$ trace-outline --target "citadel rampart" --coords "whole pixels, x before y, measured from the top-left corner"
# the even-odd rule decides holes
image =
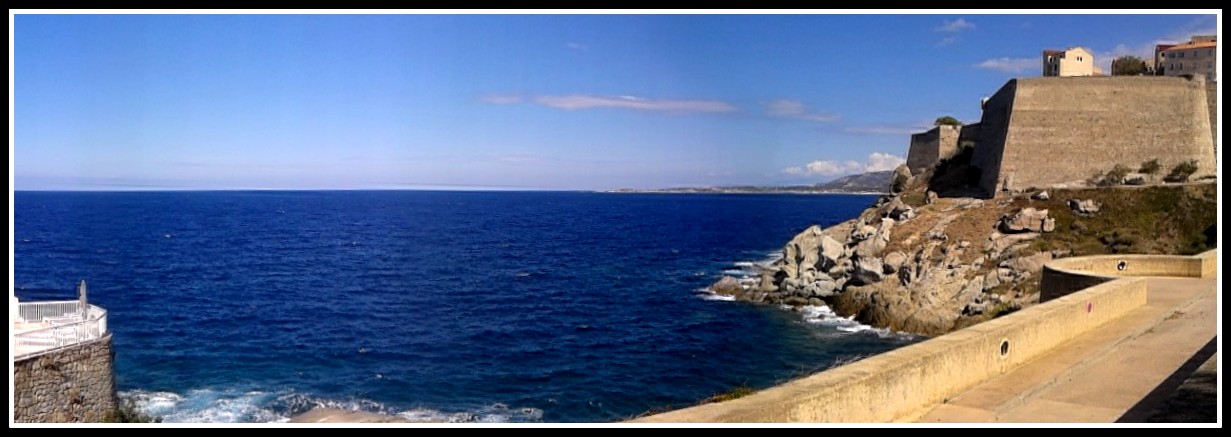
[[[1042,77],[1011,80],[985,103],[978,142],[974,150],[973,163],[981,171],[980,188],[992,196],[1003,190],[1017,190],[1083,181],[1098,173],[1104,173],[1118,164],[1135,170],[1143,162],[1158,158],[1164,173],[1184,160],[1195,159],[1199,168],[1193,178],[1214,174],[1216,170],[1208,88],[1204,81],[1173,77]]]
[[[940,125],[928,131],[911,135],[911,141],[907,160],[907,164],[913,173],[918,173],[942,160],[953,156],[957,151],[959,138],[962,126]]]

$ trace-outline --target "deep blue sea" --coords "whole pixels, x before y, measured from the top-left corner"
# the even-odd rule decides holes
[[[74,299],[76,281],[88,280],[91,302],[106,308],[114,337],[117,382],[121,395],[168,422],[274,422],[322,405],[398,414],[409,418],[457,421],[608,422],[667,406],[685,406],[739,386],[763,388],[849,360],[899,347],[916,339],[867,328],[819,307],[798,311],[721,300],[699,291],[725,274],[740,276],[773,257],[787,240],[812,224],[830,225],[854,217],[875,198],[856,195],[613,194],[573,192],[253,191],[245,192],[16,192],[14,198],[14,282],[19,299]]]

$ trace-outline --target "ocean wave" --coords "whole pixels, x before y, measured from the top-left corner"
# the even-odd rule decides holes
[[[737,299],[733,296],[729,295],[724,295],[711,292],[706,293],[698,293],[697,296],[703,300],[720,301],[734,301]]]
[[[153,417],[160,417],[164,423],[280,423],[318,407],[367,412],[395,416],[414,422],[482,423],[535,422],[542,420],[543,411],[536,408],[512,408],[500,403],[477,408],[472,411],[451,411],[419,407],[403,410],[393,408],[379,402],[363,399],[341,400],[324,399],[295,392],[274,393],[259,391],[196,389],[183,394],[161,391],[132,390],[119,392],[120,399],[132,399],[138,411]]]
[[[855,321],[854,316],[842,317],[836,314],[830,307],[821,305],[801,306],[799,310],[805,322],[831,327],[838,331],[850,333],[870,332],[882,338],[896,337],[911,338],[911,334],[897,333],[885,328],[878,328]]]

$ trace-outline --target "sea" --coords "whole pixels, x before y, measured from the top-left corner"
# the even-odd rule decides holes
[[[600,193],[590,192],[358,191],[14,192],[12,282],[22,301],[76,299],[76,283],[87,280],[90,302],[106,309],[115,351],[116,382],[120,397],[166,422],[281,422],[319,406],[383,413],[418,421],[467,422],[609,422],[698,403],[707,397],[741,388],[761,389],[921,340],[917,337],[871,328],[817,306],[796,309],[731,301],[707,291],[720,276],[755,277],[758,268],[779,258],[782,245],[810,225],[828,226],[852,218],[876,199],[869,195]]]

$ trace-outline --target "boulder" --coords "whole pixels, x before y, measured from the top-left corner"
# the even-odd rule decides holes
[[[909,167],[905,164],[901,164],[894,169],[890,179],[891,183],[890,190],[895,193],[901,192],[909,182],[913,175]],[[901,183],[898,181],[904,181]]]
[[[927,191],[925,197],[925,204],[930,204],[928,205],[935,203],[938,199],[938,194],[933,191]]]
[[[1044,223],[1048,218],[1048,209],[1037,209],[1030,207],[1022,209],[1015,213],[1006,215],[1001,218],[998,227],[1001,232],[1006,233],[1043,232]]]
[[[821,238],[820,245],[820,263],[819,267],[823,271],[828,271],[832,269],[844,255],[844,248],[843,244],[832,238],[826,235]]]
[[[908,259],[907,255],[899,250],[888,254],[884,257],[883,262],[885,273],[892,274],[901,269],[906,263]]]
[[[1050,197],[1049,193],[1045,190],[1043,191],[1038,192],[1031,196],[1033,200],[1038,200],[1045,201],[1050,199]]]
[[[1027,273],[1037,273],[1042,271],[1043,264],[1051,260],[1052,256],[1050,252],[1042,252],[1031,255],[1022,257],[1018,257],[1001,263],[1000,266],[1009,268],[1015,272],[1014,276],[1020,277]]]
[[[808,292],[809,297],[822,298],[827,298],[833,296],[836,292],[838,285],[835,281],[822,279],[809,284],[804,287]]]
[[[855,229],[850,236],[851,240],[856,242],[865,240],[875,235],[877,231],[877,228],[869,225],[864,225]]]
[[[1149,176],[1143,173],[1128,173],[1122,180],[1122,184],[1127,185],[1145,185],[1147,181]]]
[[[1073,211],[1081,215],[1092,215],[1097,213],[1100,211],[1101,205],[1092,199],[1081,200],[1075,199],[1068,199],[1067,204]]]
[[[870,284],[882,281],[884,278],[884,270],[883,261],[878,258],[860,258],[854,264],[854,269],[851,273],[851,279],[863,284]]]
[[[1042,234],[1031,232],[1030,233],[1012,234],[1000,234],[994,235],[994,240],[989,243],[985,249],[989,252],[997,254],[1016,244],[1037,238]]]
[[[1001,284],[999,275],[997,271],[991,271],[984,275],[983,284],[983,291],[987,291],[993,289]]]
[[[880,207],[879,212],[881,217],[885,217],[896,220],[905,220],[911,218],[914,214],[912,206],[906,205],[899,197],[895,197],[884,205]]]
[[[862,258],[868,258],[878,256],[883,251],[887,244],[887,239],[883,239],[877,236],[874,236],[858,243],[855,247],[853,253],[854,256]]]
[[[710,286],[710,290],[717,294],[735,296],[743,293],[743,288],[736,278],[729,276],[723,276],[722,278]]]
[[[1053,232],[1055,229],[1055,218],[1048,218],[1044,219],[1041,230],[1041,232]]]

